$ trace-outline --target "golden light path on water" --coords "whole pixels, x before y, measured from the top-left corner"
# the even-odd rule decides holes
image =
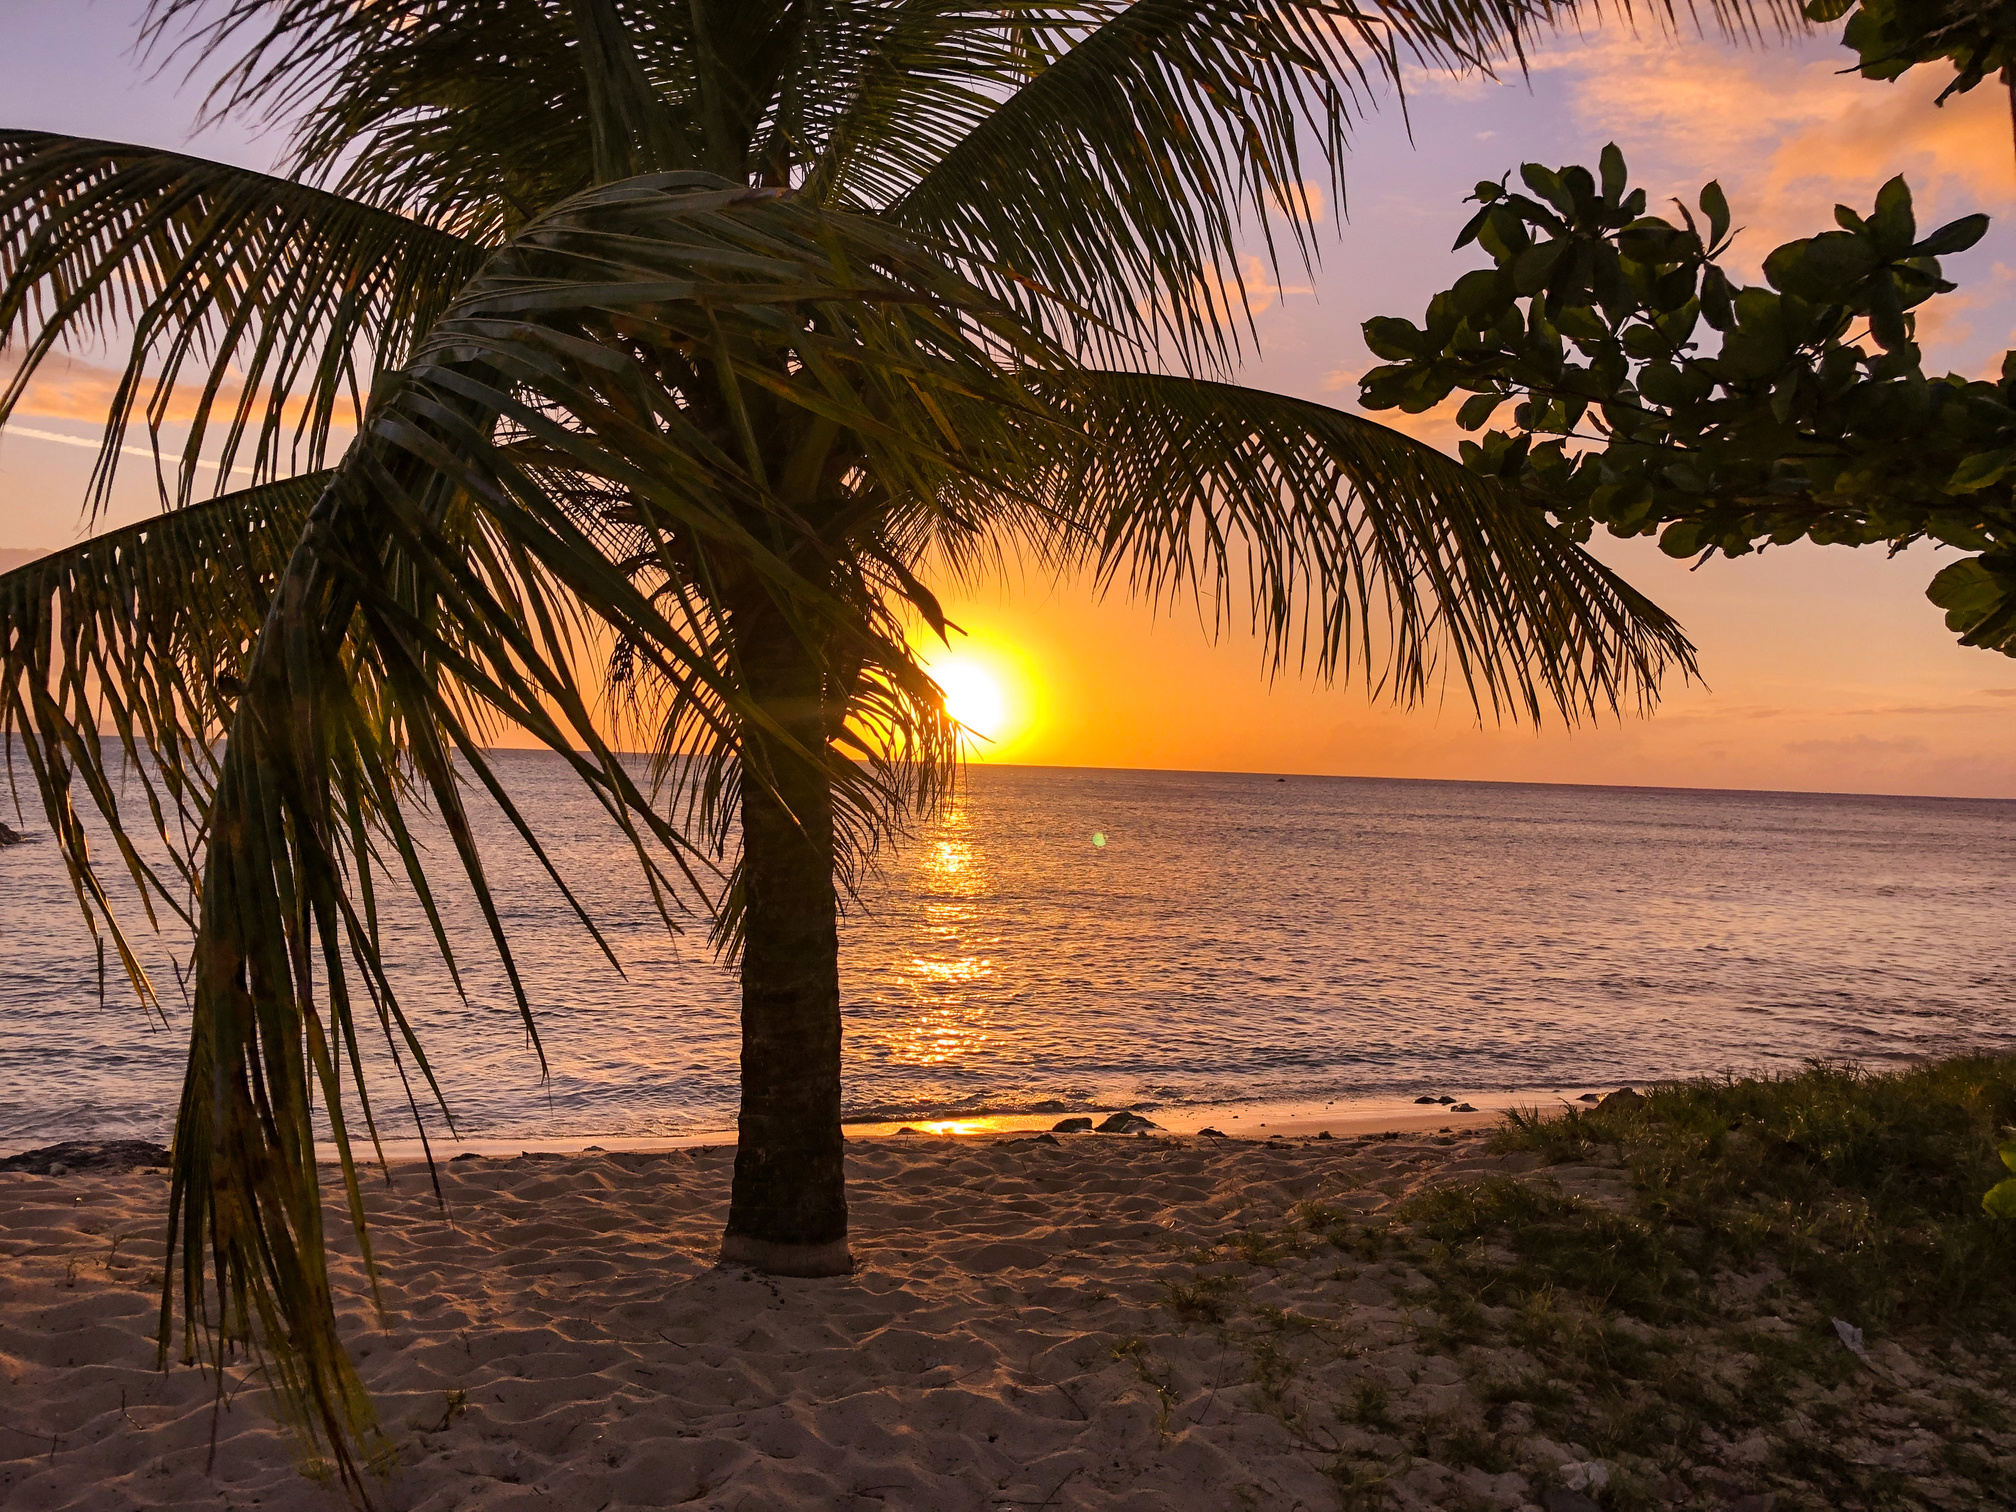
[[[972,834],[966,802],[958,798],[937,818],[924,840],[915,883],[921,893],[921,938],[910,958],[905,985],[914,1005],[894,1061],[913,1066],[944,1066],[984,1053],[994,1039],[986,1002],[995,962],[977,945],[985,927],[980,906],[989,889],[983,853]],[[982,760],[1010,745],[1030,727],[1041,701],[1037,682],[1025,659],[1011,646],[962,640],[955,645],[922,649],[927,669],[944,692],[947,712],[963,727],[962,749],[967,758]],[[967,1124],[931,1124],[932,1133],[963,1132]]]
[[[969,940],[982,927],[977,904],[987,889],[980,855],[971,838],[965,803],[956,801],[937,820],[918,879],[923,891],[923,946],[911,959],[910,987],[915,996],[916,1012],[906,1036],[902,1061],[914,1065],[940,1065],[984,1049],[990,1039],[985,1008],[976,1006],[971,992],[994,975],[992,960],[968,948]]]

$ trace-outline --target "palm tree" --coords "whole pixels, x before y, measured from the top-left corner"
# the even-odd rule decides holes
[[[950,632],[930,586],[1017,554],[1155,597],[1196,592],[1226,611],[1243,595],[1275,658],[1411,698],[1453,675],[1490,715],[1593,712],[1646,701],[1692,651],[1669,620],[1580,550],[1440,453],[1353,415],[1223,382],[1238,358],[1245,298],[1233,268],[1243,225],[1306,260],[1309,163],[1335,196],[1357,91],[1412,58],[1482,66],[1518,47],[1525,13],[1469,0],[1345,10],[1319,0],[989,0],[155,0],[148,40],[224,69],[210,105],[288,125],[290,174],[273,178],[156,149],[14,131],[0,134],[0,329],[20,352],[1,421],[49,354],[82,338],[131,338],[93,487],[102,500],[134,417],[193,416],[180,460],[162,462],[164,513],[0,577],[0,699],[88,914],[153,1001],[70,796],[81,783],[146,903],[195,925],[191,1052],[175,1138],[163,1359],[179,1283],[184,1357],[258,1345],[309,1445],[325,1440],[354,1490],[372,1414],[335,1332],[313,1146],[318,1104],[340,1150],[350,1218],[369,1255],[351,1125],[378,1139],[361,1053],[368,1031],[438,1100],[441,1092],[377,948],[380,893],[409,891],[456,969],[411,822],[425,808],[444,826],[537,1042],[464,805],[477,789],[545,856],[483,754],[502,725],[529,732],[568,762],[628,839],[668,918],[696,897],[741,971],[743,1107],[723,1257],[789,1276],[846,1271],[836,920],[839,888],[954,779],[958,732],[907,640],[911,623]],[[255,470],[254,487],[198,501],[203,452]],[[618,758],[622,732],[645,734],[648,774]]]

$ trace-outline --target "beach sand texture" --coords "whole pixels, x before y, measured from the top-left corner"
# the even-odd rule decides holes
[[[1262,1143],[1100,1136],[1017,1142],[897,1138],[849,1143],[857,1275],[824,1281],[778,1281],[713,1266],[733,1149],[462,1161],[444,1167],[445,1217],[414,1167],[371,1196],[391,1326],[380,1331],[367,1313],[353,1258],[339,1268],[361,1371],[400,1446],[402,1466],[377,1499],[412,1512],[582,1512],[668,1506],[760,1512],[764,1509],[1121,1509],[1143,1512],[1337,1508],[1339,1448],[1392,1456],[1391,1430],[1348,1422],[1350,1401],[1376,1387],[1394,1423],[1482,1415],[1473,1383],[1490,1352],[1435,1353],[1405,1317],[1406,1264],[1361,1263],[1333,1248],[1204,1261],[1198,1248],[1278,1229],[1307,1198],[1371,1214],[1420,1186],[1530,1162],[1490,1155],[1482,1135]],[[337,1492],[302,1479],[265,1407],[234,1370],[210,1471],[211,1383],[194,1369],[153,1369],[161,1174],[0,1176],[0,1503],[9,1508],[337,1508]],[[1525,1439],[1517,1466],[1494,1474],[1400,1454],[1385,1488],[1389,1506],[1518,1508],[1536,1503],[1575,1448]],[[1204,1278],[1239,1299],[1224,1315],[1183,1315],[1168,1285]],[[1553,1176],[1601,1202],[1623,1202],[1621,1171],[1554,1167]]]

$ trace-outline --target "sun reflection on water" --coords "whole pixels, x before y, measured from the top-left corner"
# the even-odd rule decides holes
[[[941,990],[984,979],[992,975],[992,963],[984,958],[970,956],[947,960],[936,960],[915,956],[912,961],[913,968],[927,987]]]
[[[972,1001],[972,990],[994,976],[994,962],[977,947],[984,942],[973,938],[981,925],[981,901],[989,888],[984,855],[970,840],[964,804],[947,808],[920,854],[919,883],[923,894],[923,947],[911,955],[907,975],[913,1010],[900,1038],[905,1052],[899,1058],[912,1064],[943,1064],[972,1054],[989,1044],[988,1009]]]
[[[906,1053],[898,1058],[907,1063],[924,1065],[948,1063],[982,1049],[992,1037],[975,1023],[985,1014],[973,1014],[962,1008],[928,1010],[914,1019],[905,1036]]]

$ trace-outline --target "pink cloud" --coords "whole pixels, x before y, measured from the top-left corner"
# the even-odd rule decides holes
[[[1606,138],[1623,145],[1637,179],[1654,193],[1653,213],[1673,213],[1657,199],[1677,194],[1691,205],[1701,183],[1720,180],[1742,229],[1735,260],[1753,272],[1766,253],[1786,240],[1831,228],[1831,207],[1839,200],[1866,211],[1880,183],[1901,171],[1913,184],[1923,225],[1977,210],[2004,211],[2016,194],[2016,158],[2005,91],[1987,85],[1935,107],[1933,101],[1951,74],[1928,67],[1887,85],[1842,72],[1853,56],[1838,50],[1788,68],[1784,53],[1768,48],[1745,51],[1703,41],[1643,40],[1614,35],[1536,59],[1536,67],[1561,75],[1591,143],[1589,158]]]
[[[102,427],[113,403],[122,376],[118,370],[58,353],[43,362],[13,412],[15,416],[79,421]],[[161,419],[167,425],[187,425],[195,418],[203,392],[201,384],[184,382],[174,385]],[[227,417],[243,395],[242,382],[226,381],[213,399],[213,422]],[[152,399],[152,377],[141,386],[141,409],[135,423],[145,424],[145,407]],[[289,400],[284,414],[289,422],[298,420],[303,409],[301,400]],[[18,366],[10,364],[0,381],[10,381]]]

